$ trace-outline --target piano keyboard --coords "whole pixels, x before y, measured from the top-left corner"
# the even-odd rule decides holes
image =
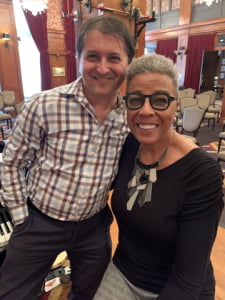
[[[13,223],[12,223],[10,214],[7,208],[3,207],[0,204],[0,251],[2,247],[3,248],[5,248],[7,246],[8,242],[13,230]]]

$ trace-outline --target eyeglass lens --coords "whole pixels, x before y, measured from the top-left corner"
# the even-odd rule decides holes
[[[149,98],[149,101],[153,109],[159,110],[163,110],[168,108],[169,104],[169,98],[167,94],[159,94],[147,95],[129,94],[131,95],[127,95],[126,99],[127,107],[130,109],[137,109],[141,108],[144,104],[147,97]]]

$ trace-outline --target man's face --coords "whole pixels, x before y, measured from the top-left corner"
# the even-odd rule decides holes
[[[84,43],[84,47],[81,53],[80,64],[80,72],[83,78],[84,92],[90,102],[103,99],[109,101],[117,95],[119,88],[124,80],[128,63],[128,57],[124,45],[124,41],[120,37],[116,37],[109,34],[103,34],[97,30],[93,29],[87,33]]]

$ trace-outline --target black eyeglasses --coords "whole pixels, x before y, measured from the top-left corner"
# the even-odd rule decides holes
[[[177,99],[175,98],[170,96],[166,93],[160,92],[153,93],[152,95],[144,95],[140,93],[135,92],[133,93],[129,93],[125,96],[122,98],[125,100],[127,108],[131,110],[135,110],[140,109],[144,105],[146,97],[147,98],[149,98],[149,100],[151,107],[155,110],[161,110],[159,111],[166,110],[169,106],[171,101],[173,101]]]

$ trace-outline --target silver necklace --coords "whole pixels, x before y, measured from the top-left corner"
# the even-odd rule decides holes
[[[137,157],[136,160],[133,177],[131,179],[128,184],[128,189],[129,199],[127,203],[127,211],[131,211],[136,200],[136,198],[140,207],[141,207],[146,203],[151,201],[152,193],[152,187],[153,183],[157,181],[157,173],[156,169],[161,163],[165,157],[167,153],[169,146],[168,146],[162,154],[157,162],[154,163],[149,165],[146,165],[140,162],[140,161]]]

